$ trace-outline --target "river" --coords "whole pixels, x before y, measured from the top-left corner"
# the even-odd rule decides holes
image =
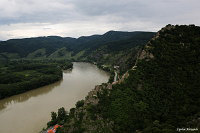
[[[1,100],[0,101],[0,133],[38,133],[44,127],[46,127],[46,123],[51,119],[51,111],[57,111],[57,109],[63,107],[67,110],[73,107],[75,107],[75,103],[79,100],[84,99],[88,92],[94,88],[95,86],[108,81],[109,77],[109,74],[99,69],[94,65],[88,63],[84,63],[78,62],[80,63],[73,63],[73,69],[70,71],[64,71],[62,80],[53,84],[42,87],[22,94],[17,95]]]

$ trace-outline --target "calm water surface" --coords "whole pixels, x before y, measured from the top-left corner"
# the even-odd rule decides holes
[[[62,80],[53,84],[43,87],[18,95],[7,98],[0,101],[0,133],[38,133],[42,128],[46,126],[46,123],[50,120],[50,116],[52,111],[57,111],[58,108],[63,107],[67,110],[75,106],[75,103],[79,100],[84,99],[88,92],[94,88],[96,84],[97,85],[108,81],[109,75],[105,71],[100,70],[94,65],[87,63],[74,63],[72,71],[64,71]]]

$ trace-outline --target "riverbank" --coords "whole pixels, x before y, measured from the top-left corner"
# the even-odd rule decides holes
[[[16,62],[12,62],[1,67],[0,68],[0,99],[3,99],[8,97],[26,92],[40,87],[54,83],[62,79],[63,75],[62,74],[62,70],[64,70],[69,69],[73,67],[73,63],[65,62],[64,64],[60,64],[64,62],[56,62],[58,63],[52,62],[43,62],[39,61],[35,62],[29,61],[20,61]]]
[[[107,82],[109,78],[109,74],[106,72],[99,69],[94,65],[87,63],[79,63],[75,62],[72,70],[63,71],[63,79],[55,83],[39,88],[28,91],[24,93],[0,100],[0,126],[1,124],[0,132],[5,133],[9,132],[22,133],[36,133],[40,131],[44,127],[46,127],[46,123],[50,120],[51,112],[56,111],[63,106],[67,110],[74,107],[77,101],[83,99],[88,93],[90,91],[97,85]],[[10,124],[12,124],[12,128],[10,128]],[[18,121],[24,121],[22,123]],[[26,126],[23,124],[26,123]]]
[[[89,91],[84,100],[78,101],[75,108],[71,108],[68,114],[67,111],[65,115],[61,120],[56,120],[52,117],[51,121],[49,123],[53,122],[54,124],[48,126],[50,127],[57,123],[60,124],[61,122],[63,126],[61,129],[63,133],[65,132],[69,133],[74,132],[79,132],[86,131],[88,132],[93,131],[106,132],[104,130],[105,128],[107,132],[112,132],[113,123],[114,122],[103,119],[102,116],[98,115],[97,116],[98,109],[97,111],[97,106],[100,100],[103,96],[105,94],[109,93],[113,86],[114,85],[122,83],[128,76],[127,72],[123,75],[121,79],[117,80],[117,73],[116,71],[115,80],[111,83],[103,83],[100,85],[96,85],[95,88],[90,91]],[[47,131],[48,127],[47,128],[39,133],[43,133]],[[64,119],[66,120],[62,123],[62,119]],[[84,128],[80,125],[84,125],[85,126]],[[104,128],[102,131],[102,127],[104,127]],[[58,113],[60,112],[58,109]],[[93,126],[88,126],[91,125]]]

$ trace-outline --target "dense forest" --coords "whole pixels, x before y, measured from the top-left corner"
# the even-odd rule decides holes
[[[72,68],[72,61],[79,61],[97,63],[99,67],[110,72],[111,74],[110,82],[114,81],[113,80],[114,74],[114,65],[119,65],[120,69],[119,73],[123,73],[127,69],[131,67],[136,58],[137,53],[142,47],[155,33],[151,32],[126,32],[110,31],[102,35],[95,35],[86,37],[74,38],[67,37],[63,38],[58,36],[53,36],[32,38],[18,39],[13,39],[5,41],[0,42],[0,70],[1,68],[0,77],[0,99],[13,95],[21,93],[32,89],[58,81],[62,77],[61,73],[61,69],[65,69]],[[103,68],[102,65],[106,65],[106,68]]]
[[[135,60],[130,57],[135,55],[140,47],[146,43],[152,38],[155,33],[153,32],[128,32],[110,31],[102,35],[84,36],[86,37],[74,38],[66,37],[64,38],[56,36],[41,37],[35,38],[17,39],[13,39],[6,41],[0,42],[0,63],[4,63],[9,60],[15,60],[24,59],[29,60],[34,59],[32,60],[56,59],[60,60],[61,59],[73,61],[95,62],[101,65],[106,65],[111,68],[115,65],[120,65],[123,72],[127,69],[127,67],[129,60]]]
[[[142,131],[146,133],[153,132],[175,132],[176,128],[185,127],[192,127],[196,129],[200,111],[199,107],[200,103],[199,95],[200,96],[199,84],[200,80],[200,59],[198,55],[200,55],[199,48],[200,50],[200,28],[193,26],[168,26],[159,32],[159,37],[148,44],[146,50],[154,55],[153,59],[143,59],[138,62],[136,70],[129,70],[129,78],[126,79],[124,83],[114,86],[108,97],[105,92],[99,97],[100,101],[97,109],[103,118],[113,120],[115,124],[113,128],[113,132],[123,132]]]
[[[57,124],[63,125],[63,127],[58,129],[56,133],[68,133],[101,132],[130,133],[134,132],[141,133],[172,133],[177,132],[177,128],[187,127],[194,128],[199,128],[200,106],[200,83],[200,50],[200,27],[193,25],[168,25],[157,33],[149,32],[121,32],[111,31],[104,34],[77,38],[64,38],[55,36],[9,40],[0,42],[0,99],[34,89],[57,81],[62,78],[62,69],[67,69],[73,67],[72,61],[82,61],[95,63],[100,68],[111,73],[110,82],[98,86],[94,91],[95,95],[88,95],[85,100],[78,101],[75,108],[70,109],[69,112],[62,108],[58,109],[58,112],[52,112],[51,117],[53,118],[47,123],[47,128]],[[119,76],[119,81],[112,83],[116,72]]]
[[[114,47],[110,45],[109,45],[113,50],[118,49],[126,48],[129,44],[129,48],[136,44],[141,44],[141,42],[145,42],[145,41],[150,39],[156,33],[150,32],[126,32],[114,31],[110,31],[102,35],[84,36],[79,38],[75,38],[65,37],[64,38],[57,36],[53,36],[41,37],[33,38],[17,39],[13,39],[5,41],[0,42],[0,55],[5,58],[9,59],[28,58],[52,58],[52,55],[55,55],[55,51],[56,53],[60,52],[57,56],[53,56],[53,58],[58,58],[65,57],[70,54],[71,59],[72,57],[76,58],[78,56],[85,55],[85,56],[100,47],[105,46],[109,43],[124,40],[131,39],[135,41],[136,42],[129,43],[128,45],[124,45],[118,46],[118,44]],[[63,53],[63,48],[65,48],[65,49]]]
[[[140,133],[173,133],[178,132],[176,128],[188,128],[199,129],[200,127],[199,123],[200,113],[200,69],[199,71],[200,65],[200,27],[192,25],[187,26],[185,25],[178,26],[168,25],[159,31],[154,38],[145,45],[140,53],[135,66],[127,72],[129,76],[122,82],[112,85],[112,89],[108,89],[105,84],[98,86],[102,89],[97,92],[97,96],[87,96],[85,100],[78,101],[75,108],[70,109],[69,114],[66,110],[62,119],[54,112],[52,112],[52,120],[47,124],[50,126],[56,123],[62,124],[65,126],[58,130],[57,133],[71,133],[100,132],[131,133],[135,132]],[[93,103],[91,99],[94,101],[98,100],[98,104]],[[60,111],[65,109],[59,109],[58,114],[60,114]],[[198,132],[197,129],[191,132]]]
[[[10,61],[0,67],[0,99],[10,96],[22,93],[26,91],[40,87],[52,83],[61,79],[62,77],[62,69],[66,69],[71,68],[73,64],[64,60],[35,60],[37,61],[31,60],[18,60],[16,61]]]

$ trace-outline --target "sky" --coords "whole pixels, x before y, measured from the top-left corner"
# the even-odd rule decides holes
[[[50,36],[75,37],[86,36],[96,34],[102,34],[106,32],[111,30],[122,31],[157,31],[161,28],[168,24],[191,24],[200,25],[200,0],[0,0],[0,40],[5,40],[15,38],[22,38],[42,36]]]

